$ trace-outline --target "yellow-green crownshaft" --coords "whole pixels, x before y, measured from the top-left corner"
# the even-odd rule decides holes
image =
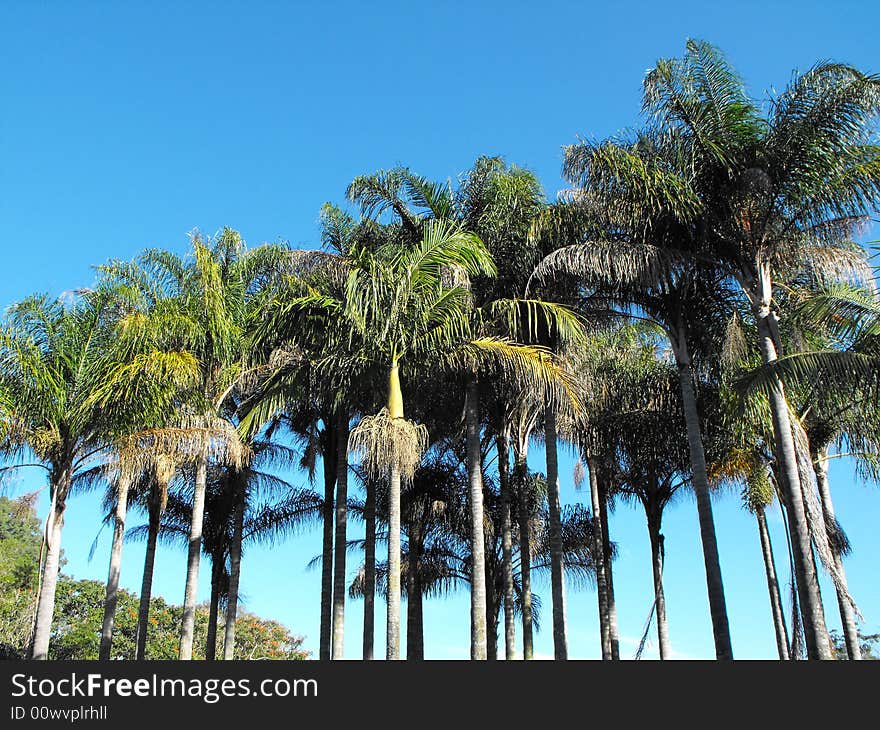
[[[404,419],[402,388],[400,384],[399,371],[396,361],[391,367],[389,377],[389,384],[388,407],[389,414],[392,419]]]

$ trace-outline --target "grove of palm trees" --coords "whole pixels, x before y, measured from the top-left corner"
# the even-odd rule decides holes
[[[470,660],[537,659],[536,635],[552,636],[553,659],[578,658],[571,637],[589,631],[599,635],[597,660],[641,658],[647,644],[663,659],[674,658],[675,631],[665,578],[675,542],[692,537],[700,553],[689,578],[688,609],[707,615],[705,640],[718,660],[737,660],[736,638],[748,628],[732,618],[728,552],[716,526],[719,500],[738,503],[764,567],[750,575],[747,601],[775,641],[767,649],[781,660],[870,659],[879,617],[860,610],[859,599],[877,586],[847,578],[847,556],[861,549],[847,534],[834,502],[849,489],[876,490],[880,474],[880,307],[876,245],[869,240],[880,197],[880,75],[836,61],[819,60],[771,92],[756,92],[717,45],[689,38],[675,57],[661,58],[644,74],[631,128],[611,136],[561,138],[563,190],[553,196],[526,165],[496,154],[478,155],[469,168],[436,180],[394,159],[363,171],[316,212],[322,245],[249,244],[231,226],[94,262],[94,279],[61,297],[39,292],[8,304],[0,326],[0,444],[5,478],[26,469],[42,500],[40,550],[27,558],[38,577],[31,592],[14,600],[15,630],[0,636],[5,652],[24,658],[157,659],[156,551],[174,551],[174,609],[175,655],[179,660],[240,658],[252,644],[247,571],[270,571],[275,585],[289,584],[306,567],[286,553],[286,540],[310,536],[319,588],[289,594],[316,618],[315,659],[423,660],[432,629],[425,607],[464,595],[470,603],[449,602],[468,626]],[[70,503],[97,494],[102,507],[83,528],[110,545],[100,626],[89,624],[97,656],[55,651],[68,604],[64,560],[91,547],[69,539]],[[634,648],[622,642],[618,612],[637,590],[646,619]],[[636,551],[650,582],[622,586],[617,560]],[[645,543],[627,544],[610,518],[625,513],[640,524]],[[669,511],[692,512],[694,533],[683,537],[668,526]],[[829,464],[849,458],[863,485],[836,479]],[[574,595],[594,601],[597,622],[574,609]]]

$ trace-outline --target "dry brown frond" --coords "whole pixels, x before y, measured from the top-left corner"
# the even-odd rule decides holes
[[[349,451],[359,456],[363,466],[371,476],[379,477],[386,475],[390,468],[395,467],[400,471],[402,478],[411,479],[415,470],[428,446],[428,432],[425,426],[416,424],[403,418],[391,418],[388,408],[383,408],[378,414],[363,418],[358,425],[351,431],[348,444]]]
[[[736,365],[741,359],[745,357],[748,351],[748,344],[743,327],[743,323],[738,315],[734,314],[728,321],[726,326],[723,340],[721,357],[724,364],[731,366]]]
[[[580,490],[583,486],[586,477],[584,464],[582,459],[578,459],[575,464],[573,471],[573,480],[576,490]]]
[[[801,422],[790,410],[790,419],[794,440],[797,464],[808,525],[814,547],[821,563],[830,577],[837,591],[850,605],[859,620],[863,620],[863,616],[849,591],[836,566],[830,540],[826,530],[824,514],[818,497],[816,478],[809,450],[809,440]]]
[[[322,275],[328,277],[336,286],[343,285],[350,271],[351,266],[347,258],[333,253],[317,250],[306,250],[294,249],[289,252],[288,263],[294,275],[303,278],[307,278]]]
[[[214,462],[239,467],[250,459],[250,450],[242,441],[236,429],[225,419],[206,417],[190,417],[182,420],[176,427],[149,429],[127,436],[117,444],[119,460],[115,467],[127,470],[131,476],[156,467],[158,478],[159,464],[163,460],[162,472],[171,469],[172,473],[178,464],[191,463],[206,457]]]

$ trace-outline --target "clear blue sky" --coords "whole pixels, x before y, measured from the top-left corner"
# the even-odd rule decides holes
[[[638,2],[609,3],[543,2],[226,3],[44,2],[6,0],[0,8],[0,302],[3,306],[36,290],[56,294],[93,282],[93,265],[156,245],[183,251],[191,228],[211,233],[226,225],[239,229],[250,244],[281,239],[312,248],[318,241],[317,215],[324,200],[339,201],[353,176],[401,163],[438,180],[459,175],[481,154],[498,154],[539,174],[551,198],[560,187],[561,148],[579,134],[602,137],[636,124],[642,75],[660,57],[680,54],[689,35],[721,45],[758,95],[785,85],[792,71],[829,57],[880,72],[876,35],[880,8],[875,2]],[[736,657],[774,657],[775,650],[756,527],[733,493],[716,499],[716,518]],[[321,548],[316,531],[269,549],[254,549],[245,556],[243,584],[247,608],[285,622],[317,651],[319,575],[304,566]],[[685,497],[668,511],[666,583],[671,642],[676,656],[709,657],[713,654],[694,502]],[[868,631],[880,630],[880,597],[874,561],[880,547],[877,486],[857,483],[847,462],[838,459],[830,471],[838,515],[856,548],[846,567]],[[642,513],[622,504],[611,519],[612,536],[622,547],[616,570],[622,654],[631,655],[651,602],[650,554]],[[71,573],[104,580],[109,546],[107,531],[91,564],[85,560],[98,520],[97,497],[83,495],[70,504],[64,541]],[[425,605],[427,657],[467,657],[469,598],[463,593]],[[570,653],[578,658],[599,656],[595,591],[569,592]],[[155,590],[175,603],[183,600],[184,555],[163,551],[158,564]],[[348,603],[346,654],[360,656],[361,604]],[[137,591],[144,548],[127,545],[122,583]],[[536,652],[552,656],[547,580],[535,587],[545,600],[545,628],[536,638]],[[783,531],[775,512],[771,522],[781,573],[786,574]],[[584,500],[572,487],[570,456],[562,461],[564,501]],[[377,654],[384,655],[384,603],[377,606]],[[829,625],[839,626],[832,589],[824,585]],[[25,473],[14,486],[18,492],[38,486],[41,474]]]

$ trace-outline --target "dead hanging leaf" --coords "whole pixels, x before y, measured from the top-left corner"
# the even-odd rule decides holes
[[[403,478],[411,479],[428,445],[428,432],[426,427],[401,418],[392,418],[387,408],[383,408],[378,414],[363,418],[356,428],[350,433],[348,445],[349,451],[360,457],[363,466],[370,475],[376,477],[383,476],[392,468],[397,468]]]

